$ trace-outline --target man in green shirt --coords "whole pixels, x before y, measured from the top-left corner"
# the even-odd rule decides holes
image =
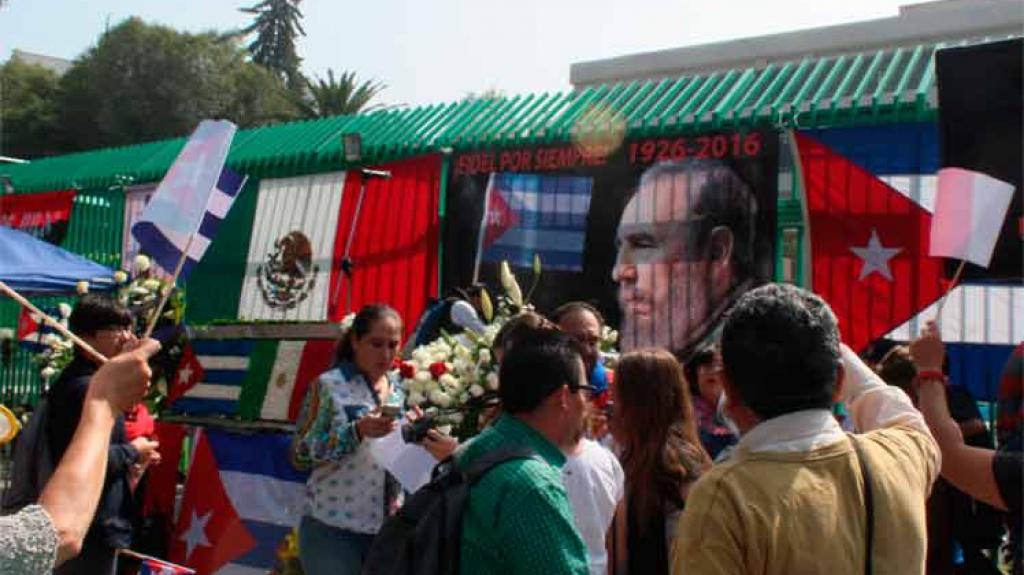
[[[585,575],[589,572],[586,546],[575,527],[560,470],[566,459],[564,452],[574,447],[583,433],[586,396],[592,388],[587,385],[583,361],[577,346],[564,334],[550,330],[539,330],[523,338],[505,354],[499,371],[500,383],[499,394],[504,412],[494,425],[477,436],[457,457],[459,468],[465,469],[482,455],[510,445],[528,447],[536,454],[532,458],[511,460],[492,469],[472,487],[464,514],[461,549],[461,572],[476,575],[499,574],[564,574]]]

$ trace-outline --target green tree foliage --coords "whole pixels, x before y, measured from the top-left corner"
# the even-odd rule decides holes
[[[52,70],[13,58],[0,67],[0,155],[19,157],[34,157],[56,153],[59,149],[56,144],[57,117],[56,99],[59,83],[58,76]]]
[[[384,84],[370,80],[358,82],[355,72],[344,72],[336,79],[333,70],[327,69],[327,79],[317,78],[315,82],[307,81],[306,97],[301,107],[305,116],[313,118],[340,115],[350,115],[362,112],[366,112],[381,108],[381,104],[368,105],[371,100],[387,87]]]
[[[301,61],[296,50],[296,41],[299,35],[306,35],[301,23],[302,14],[298,7],[299,0],[261,0],[257,5],[240,9],[243,13],[254,15],[256,20],[240,32],[246,36],[255,33],[257,37],[248,45],[253,61],[265,67],[279,77],[292,90],[299,94],[304,86],[304,79],[299,70]]]
[[[244,127],[296,118],[298,111],[288,91],[278,79],[247,59],[245,50],[229,39],[215,33],[187,34],[162,26],[150,25],[132,17],[104,33],[96,46],[85,53],[61,79],[58,103],[65,150],[129,144],[170,137],[187,135],[203,118],[227,118]]]

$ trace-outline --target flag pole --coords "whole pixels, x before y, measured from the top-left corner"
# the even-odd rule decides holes
[[[193,241],[196,234],[194,232],[189,235],[184,248],[177,263],[168,287],[162,291],[161,298],[149,321],[146,329],[142,337],[144,339],[150,337],[171,293],[175,289],[176,281],[186,260]]]
[[[803,162],[797,145],[795,130],[790,126],[786,130],[786,135],[791,153],[794,171],[793,178],[794,189],[790,191],[795,194],[798,186],[801,193],[800,202],[803,224],[803,230],[800,238],[801,252],[799,256],[802,261],[800,267],[804,276],[800,278],[802,287],[813,290],[812,256],[810,236],[811,232],[810,228],[811,224],[804,180]]]
[[[18,304],[41,317],[44,322],[52,327],[64,336],[76,344],[95,361],[101,364],[106,362],[107,358],[86,342],[72,332],[58,321],[42,311],[5,283],[0,280],[0,292],[15,300]]]
[[[477,283],[479,279],[479,273],[482,261],[482,256],[484,240],[486,233],[486,229],[489,218],[489,213],[490,201],[495,174],[491,173],[489,177],[487,187],[485,191],[483,214],[481,218],[480,229],[477,240],[477,247],[474,264],[472,279],[472,283]]]
[[[935,317],[936,322],[939,323],[942,311],[947,300],[950,292],[955,288],[964,269],[966,264],[966,260],[962,259],[949,286],[939,301]]]

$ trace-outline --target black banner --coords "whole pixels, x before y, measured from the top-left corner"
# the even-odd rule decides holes
[[[723,312],[738,294],[773,277],[777,190],[778,138],[774,132],[751,131],[626,140],[603,155],[574,144],[470,152],[456,155],[452,160],[444,235],[443,284],[446,290],[471,284],[476,277],[496,292],[498,262],[508,260],[525,292],[533,281],[530,269],[535,255],[540,257],[544,271],[532,301],[541,313],[574,299],[596,304],[612,326],[621,326],[623,349],[659,345],[684,356],[713,332]]]

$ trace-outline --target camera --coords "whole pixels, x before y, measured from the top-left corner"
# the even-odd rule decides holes
[[[412,422],[402,425],[401,430],[402,439],[407,443],[420,443],[427,435],[428,431],[436,426],[436,423],[433,416],[429,415],[424,416]]]

